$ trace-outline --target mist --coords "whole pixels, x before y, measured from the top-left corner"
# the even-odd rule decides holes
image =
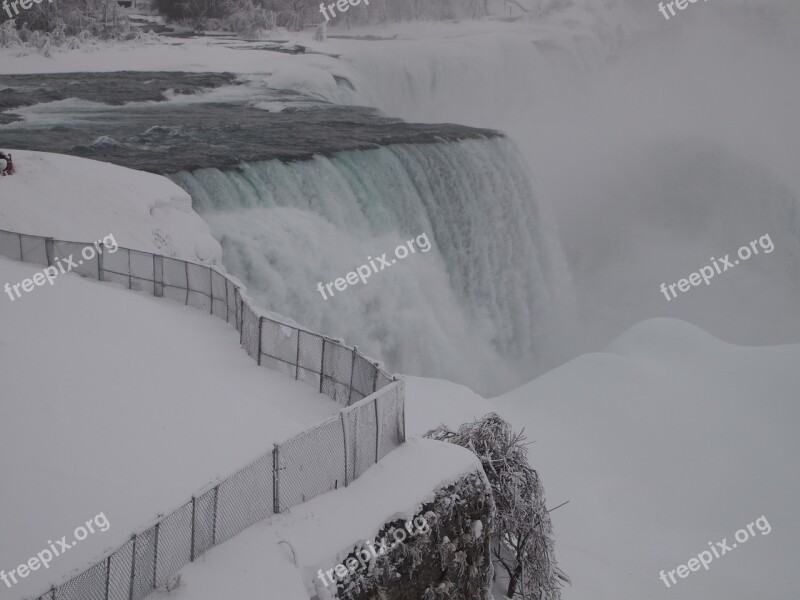
[[[685,319],[730,342],[754,345],[784,343],[800,340],[800,171],[796,168],[800,157],[800,81],[798,77],[800,6],[791,2],[710,2],[696,2],[666,22],[654,3],[617,2],[600,8],[575,3],[546,11],[535,34],[519,25],[507,35],[470,41],[469,45],[445,41],[436,64],[413,63],[406,52],[384,76],[366,60],[360,67],[366,72],[372,100],[388,113],[419,120],[444,120],[499,129],[507,133],[528,159],[542,201],[555,213],[578,300],[577,329],[569,355],[601,349],[624,330],[647,317],[668,316]],[[659,286],[679,281],[719,257],[731,254],[767,233],[775,243],[775,252],[759,255],[668,302]]]

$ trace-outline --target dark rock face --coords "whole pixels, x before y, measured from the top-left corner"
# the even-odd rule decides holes
[[[357,569],[338,584],[338,596],[343,600],[488,600],[493,573],[490,552],[490,540],[495,508],[491,490],[482,473],[475,472],[438,491],[434,501],[425,505],[408,527],[403,520],[388,522],[376,538],[392,546],[404,527],[414,532],[387,552],[379,555],[369,569]],[[348,557],[356,557],[358,547]],[[428,526],[417,525],[424,521]],[[429,532],[420,531],[429,528]]]

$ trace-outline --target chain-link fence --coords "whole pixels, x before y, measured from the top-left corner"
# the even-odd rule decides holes
[[[135,250],[120,248],[113,252],[96,252],[92,244],[70,242],[0,230],[0,255],[13,259],[47,266],[54,265],[61,258],[82,257],[79,264],[71,270],[83,276],[120,284],[131,289],[169,298],[208,312],[234,325],[240,333],[240,342],[250,356],[260,364],[281,372],[310,386],[346,406],[371,394],[389,384],[393,378],[376,364],[359,353],[357,349],[299,327],[261,316],[241,284],[212,267]],[[92,258],[81,254],[85,248],[91,249]]]
[[[91,245],[0,230],[0,256],[47,266],[54,265],[60,257],[82,256],[82,263],[73,270],[83,276],[116,283],[202,309],[236,326],[242,347],[258,362],[310,386],[345,406],[340,413],[291,438],[202,494],[134,537],[102,561],[42,596],[38,600],[139,600],[167,582],[184,565],[258,521],[352,481],[405,440],[404,384],[352,348],[313,332],[260,315],[241,284],[212,267],[124,248],[112,252],[80,254]]]

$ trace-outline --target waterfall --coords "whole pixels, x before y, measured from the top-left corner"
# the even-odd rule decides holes
[[[263,306],[331,336],[342,336],[398,372],[449,378],[488,394],[512,388],[553,362],[565,324],[571,320],[572,297],[567,269],[551,219],[539,201],[527,167],[514,145],[503,136],[446,143],[396,144],[367,150],[345,151],[294,163],[275,160],[242,164],[231,170],[204,169],[175,173],[172,178],[192,195],[195,205],[223,246],[225,267],[244,280]],[[365,285],[353,285],[325,300],[317,289],[318,282],[329,283],[385,252],[391,257],[397,244],[426,233],[433,247],[430,252],[413,254],[386,271],[374,274]]]

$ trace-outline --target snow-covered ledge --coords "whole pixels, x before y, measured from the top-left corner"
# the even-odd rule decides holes
[[[13,155],[16,175],[0,178],[0,229],[4,229],[72,241],[94,241],[112,233],[121,246],[207,264],[220,264],[222,255],[221,245],[212,237],[209,227],[192,208],[191,196],[167,178],[98,161],[50,153],[5,149]]]

